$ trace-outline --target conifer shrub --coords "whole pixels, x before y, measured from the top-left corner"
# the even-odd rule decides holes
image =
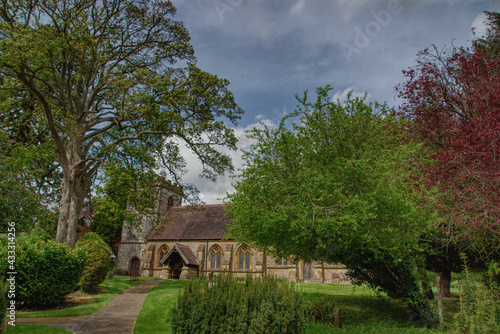
[[[66,245],[51,240],[49,235],[44,232],[35,231],[30,234],[25,234],[17,238],[15,254],[16,288],[15,294],[16,306],[24,307],[39,306],[54,306],[62,303],[66,295],[74,291],[77,287],[83,272],[87,257],[83,249],[72,249]],[[3,250],[0,253],[0,277],[9,272],[6,259],[7,252]]]
[[[226,275],[220,275],[211,281],[203,280],[189,282],[179,296],[177,305],[174,309],[172,323],[172,333],[177,334],[200,333],[305,333],[308,320],[306,309],[304,306],[301,294],[295,291],[294,286],[284,280],[273,277],[267,277],[263,279],[253,279],[249,276],[245,279],[233,279]]]
[[[80,282],[80,287],[84,292],[95,293],[99,291],[99,286],[104,280],[107,274],[110,257],[109,247],[99,235],[93,232],[90,232],[81,237],[77,242],[75,247],[78,248],[84,249],[87,253],[88,260],[83,272]]]

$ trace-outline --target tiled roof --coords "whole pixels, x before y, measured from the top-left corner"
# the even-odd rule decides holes
[[[160,259],[160,263],[165,263],[168,259],[174,252],[178,252],[181,257],[186,265],[193,265],[198,266],[199,264],[195,255],[189,246],[183,245],[177,243],[165,256],[164,258]]]
[[[189,246],[178,244],[176,244],[177,248],[178,249],[181,256],[187,265],[199,265],[196,257]]]
[[[209,205],[194,207],[184,207],[186,206],[171,207],[163,219],[163,223],[153,229],[147,238],[148,241],[161,240],[218,240],[222,239],[227,231],[226,225],[229,223],[229,218],[225,212],[225,205]]]

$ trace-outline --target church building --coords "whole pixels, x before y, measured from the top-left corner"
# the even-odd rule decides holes
[[[351,283],[345,276],[346,268],[339,263],[313,262],[282,257],[278,258],[264,250],[243,245],[234,240],[226,240],[225,237],[230,220],[225,211],[225,205],[181,206],[181,197],[173,191],[158,188],[159,194],[155,213],[142,216],[142,227],[124,226],[117,260],[116,267],[136,276],[153,276],[165,279],[192,279],[212,276],[224,272],[236,277],[243,277],[250,274],[256,277],[271,275],[283,277],[293,282]]]

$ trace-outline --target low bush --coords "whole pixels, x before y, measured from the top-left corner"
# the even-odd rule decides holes
[[[80,282],[80,287],[84,292],[95,293],[99,291],[99,285],[103,282],[107,275],[108,267],[110,260],[110,254],[108,246],[98,234],[91,232],[86,234],[78,240],[75,247],[84,249],[87,253],[88,260],[83,272]]]
[[[173,312],[172,327],[172,332],[180,334],[197,333],[305,333],[308,319],[301,294],[296,292],[293,285],[281,279],[270,277],[262,279],[253,279],[249,276],[245,279],[232,279],[224,274],[211,281],[204,280],[189,282],[179,297],[177,305]]]
[[[74,291],[78,286],[86,261],[86,255],[84,249],[71,249],[67,245],[56,243],[51,239],[47,233],[35,232],[21,236],[16,239],[15,261],[16,281],[16,306],[51,306],[63,303],[65,295]],[[0,250],[0,276],[4,275],[9,271],[7,265],[7,250]]]

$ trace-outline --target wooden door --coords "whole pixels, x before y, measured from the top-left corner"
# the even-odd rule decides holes
[[[307,261],[304,264],[304,281],[310,281],[311,279],[311,262]]]
[[[134,277],[138,277],[140,273],[140,261],[138,258],[134,258],[131,262],[130,269],[130,276]]]

